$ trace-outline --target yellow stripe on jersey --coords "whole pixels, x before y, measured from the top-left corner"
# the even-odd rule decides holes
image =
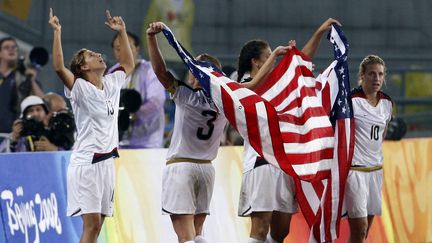
[[[170,164],[182,162],[186,162],[202,164],[211,163],[211,160],[204,160],[188,158],[173,158],[175,159],[171,159],[166,162],[167,165]]]
[[[351,166],[350,169],[352,170],[364,172],[370,172],[377,171],[382,169],[382,166],[374,166],[370,167],[356,166]]]

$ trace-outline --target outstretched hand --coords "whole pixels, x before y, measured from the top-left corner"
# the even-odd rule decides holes
[[[286,54],[291,48],[292,50],[293,45],[288,45],[290,46],[279,46],[275,48],[273,52],[276,56],[280,56]],[[290,42],[291,44],[291,41]],[[295,45],[295,42],[294,43]]]
[[[154,23],[150,23],[148,29],[147,28],[146,32],[148,36],[153,36],[161,32],[166,26],[163,22],[152,22]]]
[[[288,44],[288,46],[292,47],[296,47],[296,41],[294,40],[290,40]]]
[[[106,10],[106,13],[107,21],[105,21],[105,24],[113,30],[118,31],[120,31],[126,28],[125,24],[121,16],[116,16],[112,17],[109,10]]]
[[[56,31],[60,31],[61,29],[61,27],[58,17],[53,14],[53,10],[51,7],[49,10],[49,21],[48,21],[52,28]]]
[[[335,24],[339,26],[342,26],[340,22],[337,20],[332,18],[328,18],[319,28],[320,33],[321,32],[324,32],[330,30],[333,23],[334,24]]]

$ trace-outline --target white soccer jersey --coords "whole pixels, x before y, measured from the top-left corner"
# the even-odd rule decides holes
[[[382,165],[383,158],[382,153],[382,147],[384,131],[388,122],[390,121],[392,113],[392,102],[389,96],[381,92],[378,93],[379,99],[378,103],[375,107],[369,104],[363,91],[359,88],[352,92],[352,99],[355,122],[355,145],[352,165],[365,166],[369,167]]]
[[[99,89],[89,82],[80,78],[76,79],[71,91],[66,87],[64,88],[66,97],[70,100],[75,120],[77,131],[77,136],[71,158],[71,164],[76,165],[91,164],[92,161],[106,159],[117,153],[118,139],[118,114],[120,95],[120,90],[126,79],[126,75],[124,70],[120,69],[103,77],[103,90]]]
[[[175,81],[175,93],[171,96],[176,105],[173,133],[167,155],[167,159],[182,158],[188,158],[204,160],[212,160],[216,157],[226,120],[224,116],[218,112],[212,100],[207,97],[202,89],[198,89],[194,90],[190,87],[179,81]]]
[[[244,143],[243,162],[243,173],[247,172],[253,169],[255,165],[257,158],[259,155],[255,150],[249,143],[249,142],[245,140]],[[241,83],[243,83],[251,81],[250,74],[251,73],[247,72],[243,75]]]
[[[253,169],[255,165],[257,158],[259,155],[249,143],[249,142],[245,140],[244,143],[243,162],[243,173],[247,172]]]

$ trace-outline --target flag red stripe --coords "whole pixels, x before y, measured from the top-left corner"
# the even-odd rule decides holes
[[[305,55],[296,48],[293,48],[288,54],[284,56],[277,66],[270,74],[264,83],[261,84],[255,91],[258,95],[262,95],[263,94],[272,88],[275,83],[277,83],[286,72],[287,71],[289,66],[292,65],[303,66],[303,68],[302,68],[304,76],[313,77],[314,77],[312,72],[306,67],[303,65],[299,65],[296,63],[292,62],[294,55],[296,55],[300,56],[306,61],[310,61],[310,58]]]
[[[283,88],[284,89],[279,90],[279,93],[274,98],[270,100],[271,104],[275,106],[275,107],[280,105],[293,91],[293,90],[297,90],[298,86],[298,79],[301,75],[300,69],[298,67],[296,68],[295,69],[295,74],[292,79],[288,84],[288,85]]]
[[[327,115],[322,108],[323,107],[310,107],[306,109],[305,109],[302,116],[298,117],[291,114],[283,113],[284,114],[279,114],[279,118],[281,122],[287,122],[296,125],[303,125],[312,117],[319,117],[323,116],[327,117]]]
[[[316,205],[314,206],[319,206],[317,213],[313,219],[313,225],[314,225],[313,229],[313,233],[318,242],[322,242],[321,237],[320,230],[321,230],[320,226],[322,223],[321,218],[322,220],[322,215],[323,213],[321,205]],[[320,200],[321,202],[323,199],[324,189],[325,189],[324,185],[322,181],[315,181],[317,182],[312,182],[312,186],[315,192]],[[330,180],[327,180],[327,186],[330,184]],[[329,177],[331,177],[331,173],[329,173]],[[325,204],[324,207],[326,206]]]
[[[279,163],[280,168],[285,172],[290,175],[294,177],[297,177],[289,161],[287,161],[284,149],[281,135],[280,130],[279,123],[277,118],[277,114],[273,106],[267,102],[265,102],[265,106],[267,114],[267,116],[272,119],[268,119],[268,125],[270,134],[270,138],[272,142],[273,152],[276,159]],[[283,161],[286,163],[281,163],[278,161]]]
[[[322,93],[322,106],[326,114],[330,115],[331,111],[331,100],[330,87],[328,83],[327,83],[323,89],[321,93]]]
[[[321,198],[324,192],[325,187],[324,186],[323,182],[321,181],[315,181],[317,182],[312,182],[312,186],[314,189],[319,198]]]
[[[234,105],[233,101],[227,91],[222,87],[220,88],[221,92],[221,98],[223,106],[225,116],[232,126],[237,130],[238,130],[236,122],[236,118],[235,114]]]
[[[315,128],[304,134],[300,134],[292,132],[284,132],[280,134],[282,134],[282,138],[284,143],[305,143],[313,140],[317,138],[329,137],[333,137],[333,128],[331,127],[324,127],[322,128]]]
[[[266,80],[254,90],[258,95],[262,95],[269,90],[270,90],[273,85],[281,79],[281,78],[286,72],[291,63],[294,53],[295,52],[291,51],[282,58],[282,59],[276,67],[270,74]]]
[[[305,72],[309,72],[311,71],[304,66],[297,66],[294,70],[294,74],[295,74],[292,79],[286,87],[279,91],[278,90],[279,94],[269,101],[275,106],[275,107],[280,105],[292,92],[294,90],[298,89],[298,79],[301,77],[305,77],[304,71]],[[300,90],[300,97],[311,96],[316,96],[316,94],[315,87],[309,87],[303,86]],[[268,93],[269,91],[265,92]]]
[[[296,179],[293,181],[295,182],[296,190],[296,198],[300,207],[301,211],[301,212],[306,220],[306,221],[310,228],[313,224],[313,222],[309,219],[313,219],[315,218],[315,214],[312,209],[310,205],[309,201],[306,196],[301,186],[301,181]]]
[[[297,176],[302,180],[311,182],[315,182],[328,178],[331,172],[330,169],[326,169],[328,170],[321,170],[316,172],[316,174],[301,175]]]
[[[233,91],[235,91],[241,88],[243,88],[243,86],[241,84],[233,82],[229,82],[225,84]]]
[[[326,148],[328,149],[324,149],[317,151],[311,152],[303,154],[296,154],[290,153],[286,156],[290,157],[290,161],[291,161],[293,165],[296,164],[307,164],[327,159],[332,159],[334,154],[334,149],[332,148]]]
[[[251,97],[244,98],[240,100],[240,102],[243,106],[247,127],[249,142],[256,152],[262,156],[263,155],[262,150],[261,137],[256,108],[256,103],[261,102],[263,101],[257,96],[249,96]]]
[[[300,97],[298,97],[292,101],[286,107],[282,108],[280,108],[280,112],[282,113],[290,110],[295,108],[299,108],[302,107],[304,98],[307,97],[315,97],[316,95],[316,93],[315,88],[306,87],[302,87],[300,90]]]
[[[224,75],[218,72],[214,71],[210,73],[217,77],[221,77],[224,76]]]
[[[323,206],[323,215],[324,225],[327,227],[324,227],[325,233],[325,241],[329,243],[332,239],[331,233],[331,229],[332,215],[333,217],[332,211],[333,213],[332,206],[332,197],[333,199],[332,190],[332,181],[333,179],[331,173],[328,179],[328,182],[326,190],[326,195],[322,198],[325,200]],[[317,227],[319,226],[318,224]]]

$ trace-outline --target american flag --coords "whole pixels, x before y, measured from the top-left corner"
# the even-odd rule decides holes
[[[212,98],[216,105],[242,137],[250,143],[259,155],[272,164],[297,179],[298,190],[306,190],[299,199],[300,208],[306,210],[305,218],[313,230],[333,231],[338,224],[319,225],[319,218],[326,215],[328,207],[333,210],[329,196],[335,195],[334,190],[341,190],[333,187],[333,178],[335,147],[334,129],[329,119],[328,110],[333,107],[329,104],[324,106],[322,99],[332,100],[333,96],[328,96],[329,91],[333,88],[329,79],[317,82],[311,71],[312,64],[306,56],[294,48],[285,55],[269,76],[267,80],[254,92],[248,89],[224,76],[220,70],[208,63],[196,61],[177,41],[170,30],[166,27],[163,32],[169,42],[176,50],[193,75],[200,81],[201,85]],[[313,233],[316,239],[328,239],[328,237],[320,238],[320,234]],[[310,184],[302,184],[305,180]]]
[[[276,79],[272,81],[275,85],[269,88],[270,92],[260,89],[261,96],[224,76],[221,71],[209,63],[197,61],[178,43],[170,30],[166,27],[163,32],[169,42],[176,50],[193,75],[200,81],[201,85],[212,98],[219,110],[223,112],[233,127],[252,145],[259,155],[266,159],[270,163],[295,177],[310,181],[329,177],[334,145],[333,130],[327,115],[320,104],[321,102],[313,86],[315,82],[311,71],[304,75],[300,72],[312,67],[311,62],[299,51],[295,48],[284,57],[269,77],[278,76],[286,81],[285,86],[290,83],[286,76],[291,76],[296,83],[288,88],[295,88],[297,92],[291,92],[287,89],[280,90],[290,94],[284,101],[277,95],[272,99],[272,92],[277,92],[281,88]],[[298,70],[293,74],[288,73],[294,70]]]
[[[331,164],[331,176],[327,179],[319,181],[311,182],[296,180],[297,196],[303,214],[311,229],[311,234],[310,241],[328,242],[337,238],[339,234],[340,216],[342,213],[342,207],[346,180],[351,163],[354,149],[354,124],[352,104],[350,94],[350,87],[348,66],[347,59],[349,45],[345,36],[339,27],[333,26],[328,37],[334,48],[334,56],[335,60],[323,73],[318,76],[316,86],[319,91],[318,95],[322,100],[322,105],[329,116],[334,128],[335,133],[335,144],[333,161]]]

